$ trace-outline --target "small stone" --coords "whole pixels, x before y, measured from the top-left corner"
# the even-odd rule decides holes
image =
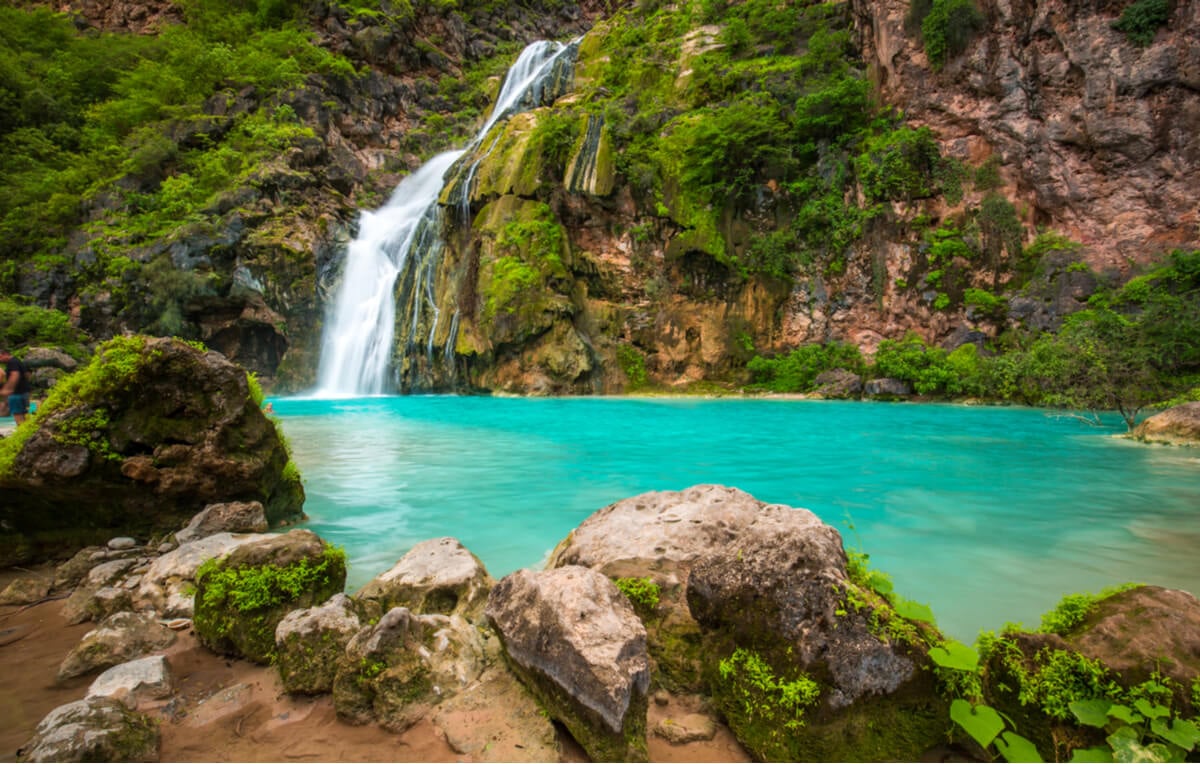
[[[192,620],[188,618],[175,618],[165,622],[165,624],[170,630],[179,631],[187,629],[192,626]]]
[[[118,551],[132,549],[138,545],[135,539],[128,537],[117,537],[108,541],[107,545],[109,549]]]
[[[668,693],[662,690],[657,690],[652,697],[657,706],[664,706],[668,705],[670,698]]]
[[[711,718],[702,714],[692,713],[679,718],[665,718],[655,726],[654,734],[673,744],[683,744],[692,742],[713,740],[717,730],[716,722]]]
[[[174,543],[170,542],[162,542],[157,548],[158,554],[166,554],[176,549],[178,545]]]

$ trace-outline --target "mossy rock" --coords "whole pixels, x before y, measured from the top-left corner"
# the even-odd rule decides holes
[[[270,663],[275,657],[275,630],[288,612],[322,603],[343,590],[346,576],[346,560],[343,550],[327,545],[310,531],[294,530],[286,534],[239,547],[222,559],[211,560],[197,569],[194,605],[194,626],[200,642],[216,652],[240,656],[259,663]]]

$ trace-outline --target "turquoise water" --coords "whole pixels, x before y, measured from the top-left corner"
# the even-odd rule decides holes
[[[847,546],[869,552],[872,566],[892,574],[899,594],[931,605],[944,632],[969,641],[980,631],[1018,620],[1032,625],[1065,594],[1134,581],[1200,591],[1200,451],[1143,446],[1110,436],[1123,429],[1115,418],[1102,427],[1035,409],[810,401],[587,398],[547,399],[432,396],[329,400],[277,399],[273,404],[306,483],[308,527],[346,549],[351,559],[350,590],[387,569],[420,540],[447,535],[459,538],[498,578],[518,568],[539,565],[553,547],[592,512],[617,500],[651,490],[677,490],[700,482],[737,486],[762,500],[808,508],[841,531]]]

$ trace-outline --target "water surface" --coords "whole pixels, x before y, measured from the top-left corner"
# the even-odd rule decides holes
[[[1193,449],[1142,446],[1111,436],[1123,429],[1116,417],[1099,427],[1037,409],[813,401],[592,398],[547,399],[422,396],[331,400],[275,399],[275,408],[305,481],[310,529],[347,549],[351,562],[350,591],[387,569],[418,541],[453,535],[483,560],[493,577],[540,564],[551,549],[591,513],[616,500],[651,490],[678,490],[701,482],[736,486],[765,501],[805,507],[839,529],[847,546],[869,552],[872,566],[890,573],[900,594],[931,605],[944,632],[971,641],[980,629],[998,629],[1008,620],[1032,625],[1065,594],[1134,581],[1200,591],[1200,455]]]

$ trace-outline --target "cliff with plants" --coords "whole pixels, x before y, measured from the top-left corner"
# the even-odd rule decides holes
[[[438,151],[466,144],[520,46],[536,38],[577,39],[571,75],[542,105],[499,122],[452,176],[441,200],[448,212],[429,298],[449,320],[430,327],[399,325],[397,336],[432,335],[418,345],[453,350],[440,360],[396,348],[393,377],[397,389],[482,389],[534,393],[580,393],[756,384],[772,390],[812,390],[823,371],[896,380],[897,390],[1136,410],[1187,391],[1200,373],[1200,220],[1190,192],[1200,179],[1197,3],[1150,0],[1088,6],[932,0],[820,3],[704,0],[658,5],[321,2],[303,5],[192,0],[134,8],[96,1],[71,6],[72,25],[46,8],[7,9],[2,39],[13,54],[4,82],[4,240],[12,255],[0,278],[12,299],[60,311],[96,339],[129,329],[201,339],[286,391],[314,381],[322,317],[334,294],[359,209],[377,207],[397,180]]]

